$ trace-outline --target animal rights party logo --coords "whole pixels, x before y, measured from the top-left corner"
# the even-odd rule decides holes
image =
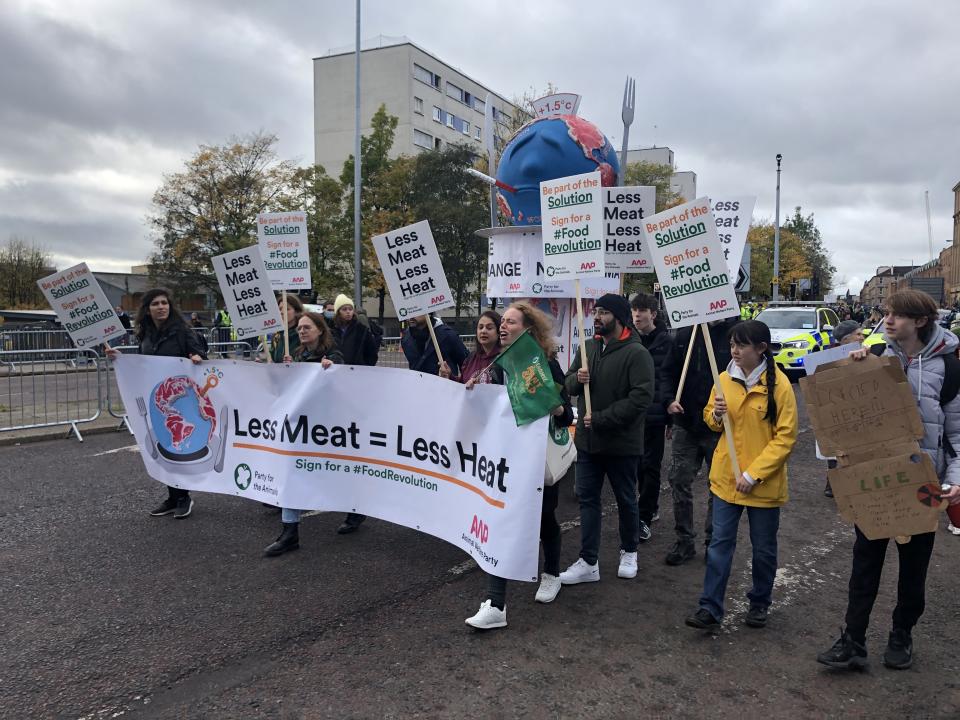
[[[679,322],[682,318],[682,316],[680,312],[676,310],[675,310],[671,312],[671,319],[675,322]]]
[[[250,467],[245,463],[239,463],[234,470],[234,481],[237,487],[242,491],[247,490],[251,483],[253,474]]]
[[[227,405],[221,406],[218,418],[212,392],[220,383],[224,373],[212,367],[205,370],[205,383],[201,386],[191,378],[184,375],[169,377],[155,385],[147,398],[137,397],[137,406],[146,426],[151,457],[172,472],[195,474],[222,470],[227,441],[229,419]]]

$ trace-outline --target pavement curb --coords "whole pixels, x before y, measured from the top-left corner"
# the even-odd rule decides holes
[[[69,425],[64,425],[51,428],[43,428],[36,431],[10,431],[0,434],[0,447],[39,442],[46,440],[66,439],[74,436]],[[120,423],[119,419],[116,423],[86,427],[79,424],[78,429],[84,438],[91,435],[97,435],[115,432],[126,432],[126,428],[116,426]],[[22,435],[7,434],[18,432],[26,433]]]

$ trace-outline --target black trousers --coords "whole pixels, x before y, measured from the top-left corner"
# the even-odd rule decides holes
[[[639,517],[641,521],[648,525],[652,522],[652,518],[659,511],[659,498],[661,487],[661,470],[665,446],[665,425],[660,425],[645,426],[643,451],[638,468],[637,477]]]
[[[189,491],[185,489],[168,486],[168,496],[170,500],[176,501],[182,498],[189,498]]]
[[[847,630],[855,641],[864,643],[870,616],[878,591],[889,539],[869,540],[856,528],[856,538],[853,551],[853,565],[850,579],[846,623]],[[897,593],[897,604],[893,612],[892,626],[910,632],[923,613],[925,606],[925,586],[927,571],[935,540],[935,532],[913,535],[909,543],[897,545],[899,560],[899,573]]]

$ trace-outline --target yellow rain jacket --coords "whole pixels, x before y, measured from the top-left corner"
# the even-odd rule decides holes
[[[710,474],[710,488],[713,493],[728,503],[756,507],[780,507],[788,501],[788,490],[786,464],[797,438],[798,420],[796,401],[790,382],[780,370],[776,369],[774,394],[777,406],[777,422],[771,423],[764,417],[767,411],[767,371],[763,372],[757,385],[748,391],[743,383],[734,379],[725,371],[719,376],[732,426],[737,456],[741,470],[758,482],[748,494],[737,492],[726,439],[722,437],[717,443]],[[714,397],[712,393],[707,405],[703,412],[704,422],[715,431],[723,432],[723,423],[713,417]]]

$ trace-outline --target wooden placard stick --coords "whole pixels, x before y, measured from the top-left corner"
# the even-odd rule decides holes
[[[283,333],[284,337],[284,355],[285,357],[290,355],[289,346],[289,332],[288,311],[287,294],[284,289],[282,292],[282,320],[284,324],[284,329]]]
[[[735,480],[740,477],[741,473],[740,467],[736,453],[732,425],[729,417],[729,413],[725,413],[722,417],[723,424]],[[706,323],[701,323],[700,326],[704,338],[713,377],[716,396],[720,398],[724,397],[719,379],[719,374],[712,344],[709,340],[709,330]]]
[[[579,277],[575,281],[576,296],[580,328],[580,342],[579,346],[581,358],[581,368],[588,369],[588,359],[585,344],[586,340],[585,323],[585,316],[583,304],[581,296],[581,283]],[[592,409],[589,385],[583,385],[586,414],[592,414]]]
[[[433,318],[427,313],[426,319],[429,332],[438,360],[438,370],[440,365],[444,363],[440,348],[435,332],[433,324]]]

